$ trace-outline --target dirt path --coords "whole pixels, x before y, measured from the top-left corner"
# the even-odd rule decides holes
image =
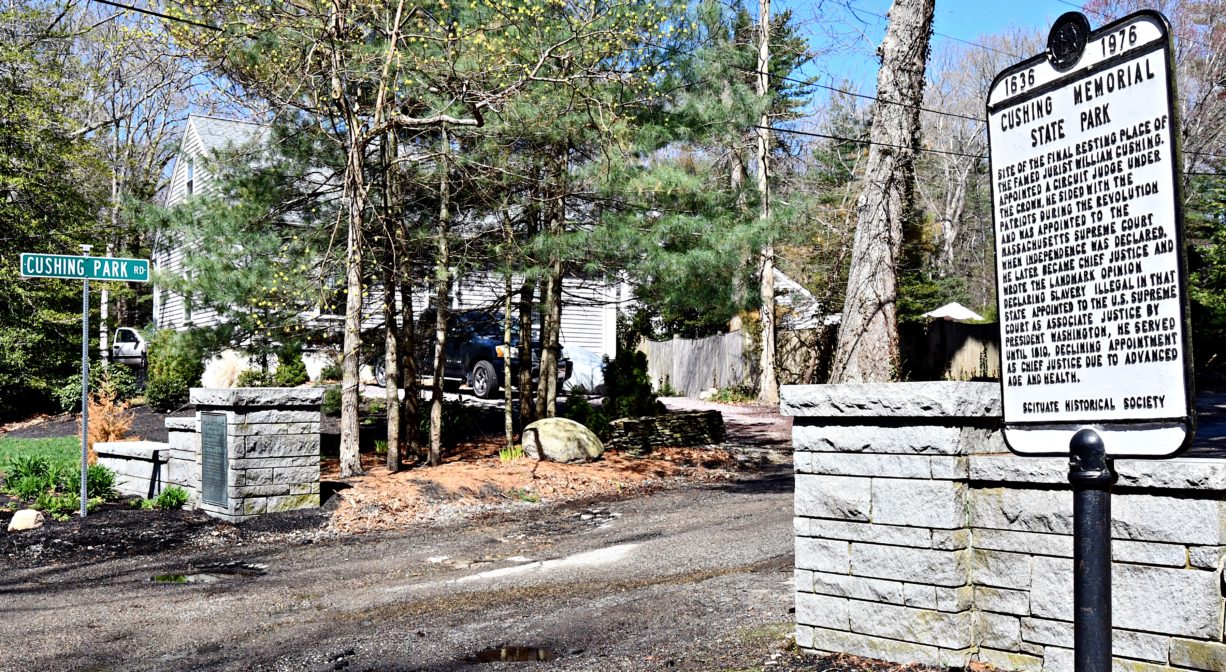
[[[531,655],[551,658],[527,669],[571,670],[736,670],[766,666],[773,670],[826,670],[841,665],[784,651],[792,629],[792,474],[790,465],[764,465],[708,482],[600,494],[582,503],[559,504],[518,502],[423,521],[405,530],[352,535],[329,526],[330,511],[271,516],[237,527],[185,512],[164,513],[152,526],[140,511],[112,511],[58,535],[38,530],[23,538],[14,561],[0,573],[0,641],[22,642],[22,656],[0,657],[0,670],[467,670],[526,669],[520,662],[483,662],[482,657]],[[671,409],[720,408],[728,425],[731,446],[787,454],[790,420],[761,408],[668,399]],[[132,536],[152,535],[137,554],[124,549]],[[163,583],[152,578],[189,576],[201,582]]]
[[[669,397],[660,399],[670,411],[719,410],[723,416],[728,435],[728,441],[734,447],[776,448],[790,450],[791,440],[792,418],[780,415],[778,408],[774,407],[746,404],[723,404],[682,397]]]

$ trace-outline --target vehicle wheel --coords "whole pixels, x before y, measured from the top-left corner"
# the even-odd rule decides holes
[[[496,371],[491,363],[483,360],[477,363],[473,369],[471,377],[474,395],[482,399],[488,399],[498,392],[499,385]]]
[[[386,363],[385,359],[379,359],[374,364],[373,369],[374,377],[378,386],[385,387],[387,379],[386,376]]]

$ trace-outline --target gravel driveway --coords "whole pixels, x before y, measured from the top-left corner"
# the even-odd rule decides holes
[[[400,670],[527,669],[525,663],[481,662],[490,650],[552,657],[530,669],[569,670],[743,669],[786,656],[777,648],[790,632],[792,599],[791,468],[773,467],[737,481],[668,491],[635,500],[555,507],[529,506],[500,518],[392,535],[321,537],[308,533],[233,536],[218,529],[215,542],[149,556],[5,570],[0,581],[0,640],[9,643],[0,670]],[[161,584],[152,577],[195,573],[213,582]]]

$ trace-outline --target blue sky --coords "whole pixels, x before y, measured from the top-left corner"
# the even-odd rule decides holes
[[[792,9],[803,32],[809,33],[816,50],[835,41],[840,45],[836,52],[823,58],[816,74],[821,74],[823,83],[845,79],[854,83],[861,93],[875,94],[876,60],[873,54],[883,37],[886,23],[885,16],[891,4],[890,0],[774,0],[772,10]],[[938,48],[952,38],[976,42],[981,36],[1000,32],[1012,27],[1036,29],[1045,35],[1056,18],[1068,11],[1075,11],[1076,7],[1058,0],[936,0],[934,47]],[[1097,25],[1097,17],[1090,16],[1092,25]]]

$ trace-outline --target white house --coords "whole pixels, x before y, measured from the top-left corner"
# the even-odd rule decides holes
[[[174,205],[195,194],[208,193],[213,187],[204,158],[217,151],[257,146],[267,140],[269,128],[256,123],[198,115],[189,115],[167,194],[167,205]],[[628,284],[567,276],[564,280],[561,342],[566,349],[581,347],[599,356],[615,354],[617,311],[632,299]],[[212,311],[194,308],[190,299],[155,285],[153,299],[154,322],[158,328],[183,330],[191,326],[209,326],[218,323],[218,316]],[[495,307],[501,304],[503,281],[500,276],[474,272],[455,281],[451,301],[453,310]],[[194,244],[167,239],[154,241],[153,260],[155,268],[162,272],[181,271],[185,255],[218,253]],[[367,296],[364,311],[364,328],[374,328],[382,323],[381,291],[373,287]],[[423,290],[414,294],[412,304],[416,315],[427,307],[429,293]],[[339,320],[341,316],[316,313],[308,317],[318,321]]]

